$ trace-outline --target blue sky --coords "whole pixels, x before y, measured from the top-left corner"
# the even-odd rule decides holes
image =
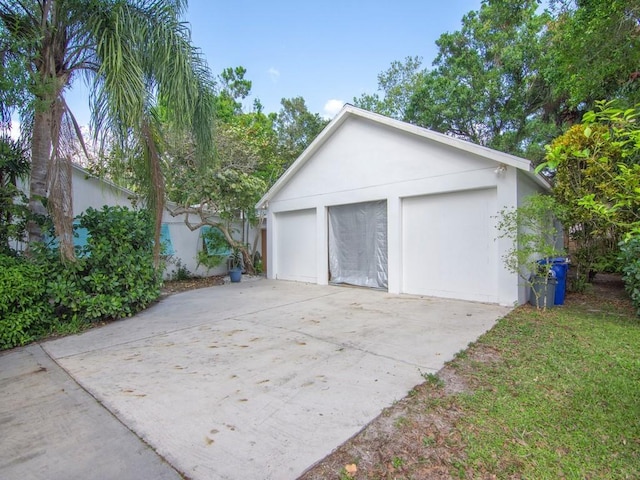
[[[352,0],[300,1],[212,0],[190,0],[186,20],[191,26],[193,44],[200,48],[213,74],[217,75],[226,67],[244,66],[247,70],[246,78],[253,82],[252,98],[259,97],[267,112],[279,112],[281,98],[303,96],[310,111],[329,116],[335,112],[324,110],[330,101],[350,102],[363,93],[373,93],[377,88],[377,75],[388,68],[393,60],[401,60],[408,56],[421,56],[425,65],[430,65],[438,51],[434,41],[443,33],[460,30],[463,14],[480,8],[481,0],[404,0],[367,2]],[[76,86],[67,101],[82,125],[89,122],[86,87]]]

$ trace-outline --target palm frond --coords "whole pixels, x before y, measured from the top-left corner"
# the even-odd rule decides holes
[[[84,153],[88,153],[78,125],[71,114],[58,115],[69,110],[64,101],[64,93],[75,77],[82,75],[91,88],[92,130],[103,133],[101,139],[118,137],[121,151],[138,152],[130,159],[134,169],[141,168],[149,183],[141,182],[142,189],[148,192],[148,205],[156,210],[158,229],[162,213],[164,193],[161,164],[163,149],[154,112],[162,105],[164,118],[176,131],[191,135],[195,142],[199,159],[213,151],[213,86],[212,77],[201,52],[192,46],[188,24],[181,21],[187,7],[187,0],[0,0],[0,28],[4,27],[17,41],[32,77],[33,94],[39,109],[56,109],[52,131],[38,135],[38,154],[33,156],[49,170],[48,197],[61,196],[53,200],[54,208],[63,213],[55,213],[54,223],[67,222],[70,227],[68,198],[71,192],[65,173],[71,158],[69,151],[76,141],[64,145],[63,126],[77,140]],[[40,189],[35,195],[42,197],[48,194]],[[48,122],[40,121],[38,127],[41,131]],[[49,137],[53,140],[52,150],[46,144]],[[38,165],[38,178],[42,175],[43,165]],[[60,230],[66,238],[68,232]]]
[[[51,162],[47,174],[47,189],[50,193],[47,207],[53,219],[56,235],[60,241],[59,246],[62,260],[74,261],[75,257],[73,237],[73,195],[68,194],[72,188],[72,166],[71,157],[66,151],[65,140],[69,137],[63,133],[65,129],[64,113],[66,106],[59,99],[54,106],[53,123],[52,127],[53,149]]]

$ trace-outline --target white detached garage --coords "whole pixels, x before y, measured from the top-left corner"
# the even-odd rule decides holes
[[[310,282],[321,284],[336,283],[384,289],[392,293],[407,293],[512,305],[527,300],[517,277],[504,269],[501,256],[509,247],[506,240],[497,240],[496,214],[505,207],[517,207],[529,194],[548,190],[549,186],[543,178],[535,174],[529,161],[346,105],[259,202],[258,207],[267,210],[267,274],[269,278]]]

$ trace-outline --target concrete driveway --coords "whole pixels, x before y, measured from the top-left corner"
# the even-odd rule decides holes
[[[433,373],[508,312],[509,308],[477,303],[388,294],[374,290],[261,280],[193,291],[171,296],[139,315],[82,334],[8,352],[0,356],[0,478],[15,479],[130,478],[180,478],[177,472],[191,479],[293,479],[354,434],[423,379],[422,374]]]

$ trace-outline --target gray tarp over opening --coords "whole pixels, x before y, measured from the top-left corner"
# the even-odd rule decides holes
[[[335,283],[342,283],[377,288],[388,288],[387,247],[387,208],[386,201],[369,202],[329,207],[329,260],[330,282]]]

